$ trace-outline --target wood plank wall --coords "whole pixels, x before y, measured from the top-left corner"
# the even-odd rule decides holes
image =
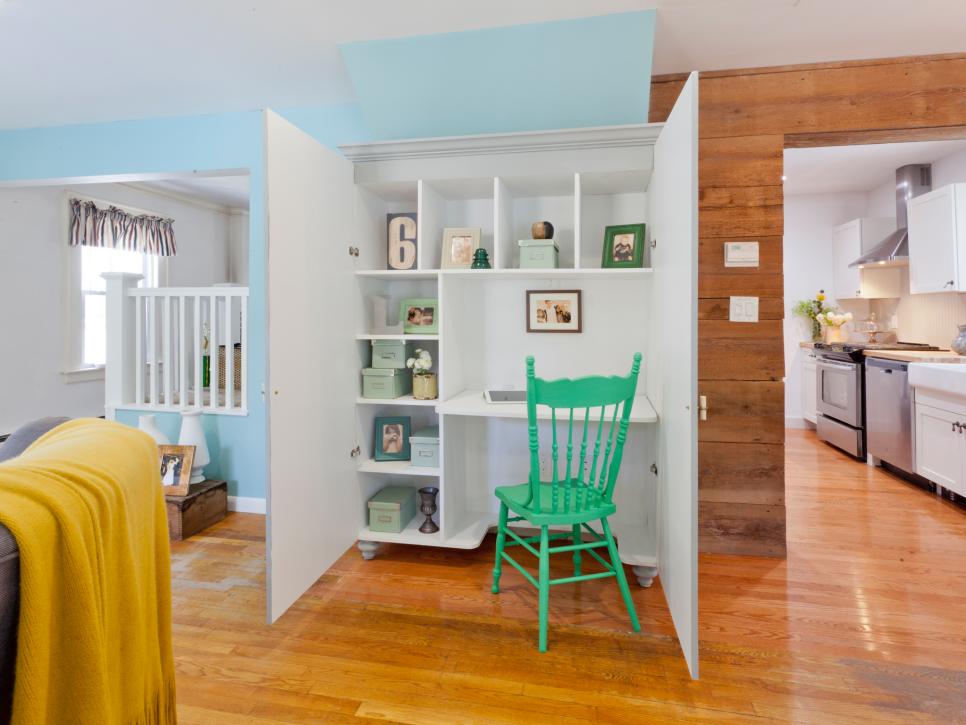
[[[772,556],[785,555],[783,293],[782,241],[783,227],[783,149],[787,146],[809,146],[894,141],[906,134],[909,139],[953,137],[966,121],[966,54],[956,54],[701,73],[699,91],[699,235],[699,391],[708,397],[708,420],[699,424],[700,544],[702,551]],[[650,121],[664,122],[687,76],[654,77],[652,84]],[[723,267],[724,241],[759,240],[761,264],[757,269]],[[727,320],[729,295],[759,296],[760,323],[732,323]]]

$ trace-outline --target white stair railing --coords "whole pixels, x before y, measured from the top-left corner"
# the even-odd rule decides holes
[[[197,408],[209,413],[247,414],[247,320],[248,288],[228,285],[192,288],[138,288],[139,275],[106,274],[108,318],[105,390],[108,415],[118,408],[167,411]]]

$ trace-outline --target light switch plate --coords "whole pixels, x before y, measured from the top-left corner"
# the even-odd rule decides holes
[[[759,241],[743,241],[741,242],[726,242],[724,246],[725,261],[724,261],[725,267],[759,267]]]
[[[729,319],[733,322],[759,322],[759,297],[730,296],[730,310]]]

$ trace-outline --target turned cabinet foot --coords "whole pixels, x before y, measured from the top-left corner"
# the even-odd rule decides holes
[[[364,560],[371,560],[375,557],[379,547],[379,543],[377,542],[361,540],[357,542],[357,546],[361,553]]]
[[[640,586],[646,588],[651,586],[657,573],[657,566],[633,566],[632,570]]]

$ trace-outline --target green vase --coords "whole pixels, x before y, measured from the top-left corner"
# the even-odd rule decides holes
[[[210,387],[210,355],[205,354],[207,355],[203,355],[202,362],[202,387]]]

